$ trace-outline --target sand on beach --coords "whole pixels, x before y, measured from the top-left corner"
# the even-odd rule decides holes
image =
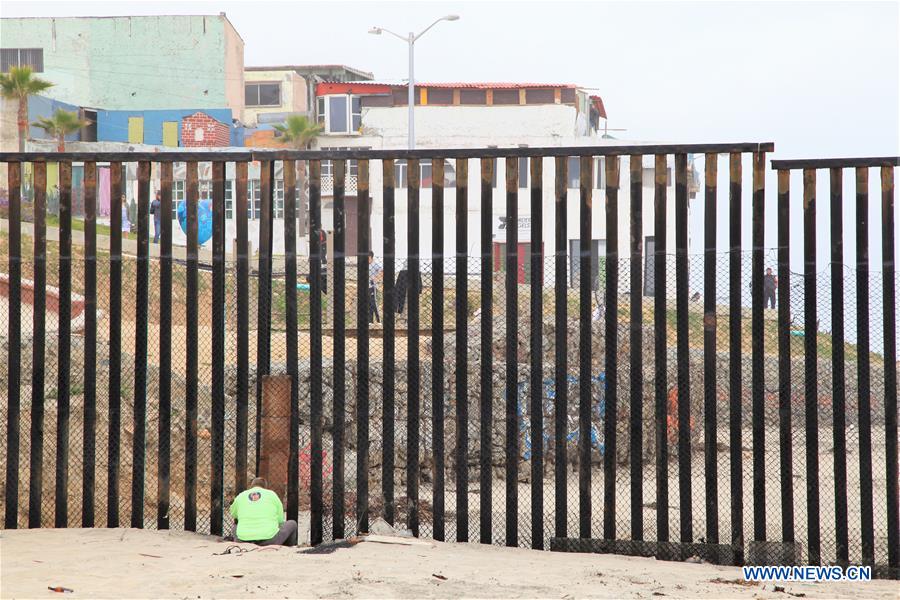
[[[652,559],[592,554],[567,554],[472,544],[449,543],[393,538],[408,544],[364,542],[318,554],[302,553],[305,548],[260,547],[222,542],[212,537],[188,533],[126,529],[39,529],[0,531],[0,597],[5,598],[234,598],[238,597],[283,598],[467,597],[472,598],[635,598],[639,597],[706,598],[833,598],[897,598],[897,582],[782,584],[785,592],[743,582],[738,567],[656,561]],[[47,586],[70,588],[72,593],[53,593]]]

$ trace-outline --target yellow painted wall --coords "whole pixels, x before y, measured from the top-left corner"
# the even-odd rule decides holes
[[[129,117],[128,122],[128,143],[143,143],[144,138],[143,131],[143,126],[144,124],[143,117]]]
[[[163,122],[163,145],[169,147],[178,147],[178,122],[170,122]]]

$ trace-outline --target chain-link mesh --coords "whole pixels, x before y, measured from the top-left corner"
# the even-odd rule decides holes
[[[545,236],[542,274],[531,273],[520,253],[515,292],[517,330],[507,331],[507,283],[505,244],[492,241],[491,274],[481,274],[480,243],[470,235],[466,271],[467,314],[457,315],[457,262],[451,253],[444,257],[442,279],[436,276],[430,247],[420,247],[418,454],[410,456],[408,426],[410,357],[408,288],[386,278],[381,239],[376,241],[363,293],[375,307],[368,313],[368,415],[359,415],[358,397],[360,336],[358,260],[370,260],[349,243],[340,283],[332,249],[325,264],[326,288],[322,296],[322,354],[313,357],[310,259],[298,257],[296,298],[297,366],[288,363],[289,302],[284,257],[277,251],[269,274],[253,247],[248,281],[239,282],[237,257],[232,250],[225,262],[225,420],[224,459],[225,533],[233,535],[227,509],[231,500],[254,475],[263,475],[287,503],[288,467],[296,466],[301,542],[309,539],[312,469],[311,378],[322,361],[322,469],[325,540],[362,533],[358,511],[358,428],[367,426],[368,521],[388,514],[383,477],[386,377],[394,378],[394,523],[406,529],[411,510],[407,477],[409,461],[419,462],[418,509],[420,536],[435,535],[435,496],[443,495],[444,540],[458,539],[459,494],[467,498],[468,540],[478,540],[482,516],[481,455],[489,452],[491,541],[506,544],[506,410],[513,402],[518,449],[516,479],[518,546],[532,546],[531,489],[537,484],[543,501],[543,539],[579,536],[579,266],[571,251],[565,267],[566,347],[556,347],[553,240]],[[715,296],[714,416],[707,415],[704,323],[705,256],[693,252],[687,258],[687,314],[676,311],[676,256],[651,266],[665,270],[665,424],[656,421],[655,297],[647,291],[653,277],[647,255],[642,257],[644,295],[631,298],[631,259],[618,259],[617,313],[607,311],[605,281],[612,268],[599,250],[590,292],[590,536],[604,538],[604,465],[607,386],[613,377],[617,388],[615,478],[615,536],[622,540],[632,539],[630,441],[632,304],[640,301],[643,364],[641,507],[644,540],[661,539],[657,526],[657,427],[665,430],[668,459],[665,465],[668,540],[729,545],[734,537],[732,505],[741,509],[744,541],[754,540],[754,502],[765,501],[765,537],[770,542],[783,541],[782,483],[779,402],[778,309],[765,307],[762,320],[765,495],[754,496],[753,461],[752,301],[750,251],[740,255],[740,365],[730,362],[730,254],[714,254]],[[121,416],[117,499],[120,525],[131,522],[136,320],[144,305],[149,316],[147,405],[143,526],[156,528],[159,515],[161,307],[171,307],[171,394],[169,527],[183,528],[186,507],[188,330],[197,327],[197,531],[209,533],[212,476],[213,280],[210,251],[201,248],[198,277],[198,322],[188,323],[187,266],[183,247],[174,247],[171,299],[162,294],[162,268],[157,244],[151,243],[148,298],[137,298],[136,236],[128,231],[123,244],[119,357],[111,355],[109,230],[98,227],[95,469],[94,506],[96,526],[107,524],[109,479],[110,369],[118,363],[121,373]],[[830,268],[820,256],[815,282],[817,362],[815,366],[819,511],[822,562],[837,560],[836,493],[847,494],[849,563],[864,563],[863,506],[859,410],[860,392],[868,392],[871,404],[871,450],[874,565],[888,563],[886,485],[884,387],[883,278],[874,259],[868,276],[869,386],[861,390],[859,372],[857,268],[844,266],[846,433],[846,490],[835,489],[833,339]],[[790,273],[790,451],[793,528],[797,564],[808,560],[807,390],[804,274]],[[76,224],[72,247],[72,328],[69,375],[68,525],[81,523],[86,380],[84,313],[86,270],[83,232]],[[48,307],[44,351],[41,526],[54,524],[58,380],[58,314]],[[20,379],[18,526],[27,526],[32,435],[33,311],[23,295]],[[246,472],[236,473],[241,405],[239,297],[244,285],[247,302]],[[540,277],[541,390],[530,389],[531,277]],[[566,356],[565,465],[554,465],[556,398],[554,365]],[[457,328],[466,328],[467,448],[458,451]],[[689,461],[679,465],[678,360],[687,360]],[[48,290],[59,288],[59,228],[52,218],[48,220],[46,275]],[[492,277],[490,357],[481,356],[482,277]],[[31,217],[22,222],[22,280],[36,278]],[[435,410],[435,332],[442,331],[443,411]],[[556,529],[555,472],[565,470],[565,534]],[[616,319],[617,372],[607,373],[606,319]],[[296,450],[290,447],[291,376],[296,372],[299,415]],[[690,482],[690,541],[682,535],[680,485]],[[544,425],[541,439],[532,439],[530,400],[538,392]],[[385,330],[385,297],[391,287],[397,292],[394,332]],[[732,498],[731,464],[736,452],[741,459],[742,498]],[[741,410],[739,447],[733,448],[729,419],[738,402]],[[9,273],[8,226],[0,235],[0,272]],[[517,345],[517,373],[506,373],[506,345],[510,336]],[[443,412],[443,466],[435,459],[437,412]],[[538,443],[543,449],[543,478],[535,484],[530,466]],[[687,356],[676,352],[679,319],[687,319]],[[384,347],[393,334],[395,362],[386,373]],[[778,272],[776,251],[765,250],[762,267]],[[435,320],[434,293],[442,289],[442,321]],[[483,395],[491,402],[491,424],[481,421]],[[6,381],[9,347],[3,343],[0,369]],[[409,275],[409,262],[398,256],[394,273]],[[8,303],[3,299],[0,333],[7,334]],[[741,396],[731,398],[731,379],[738,372]],[[712,423],[716,447],[707,448],[703,437]],[[344,399],[343,424],[333,408],[341,393]],[[507,379],[515,380],[516,399],[507,398]],[[9,409],[4,385],[1,418],[6,422]],[[466,466],[467,481],[458,481],[460,455]],[[482,367],[491,375],[489,390],[481,386]],[[344,376],[334,383],[343,348]],[[455,190],[447,189],[445,204],[452,207]],[[491,447],[480,447],[485,425]],[[5,470],[10,457],[0,452],[0,469]],[[709,461],[715,464],[716,476],[707,481]],[[342,511],[343,527],[334,520]]]

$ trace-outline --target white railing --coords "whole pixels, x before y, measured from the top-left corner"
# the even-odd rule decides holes
[[[334,181],[333,174],[321,175],[321,193],[323,196],[328,195],[333,195]],[[345,195],[355,195],[357,192],[357,176],[348,174],[345,177]]]

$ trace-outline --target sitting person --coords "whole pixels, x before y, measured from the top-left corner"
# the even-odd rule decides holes
[[[297,522],[293,520],[285,520],[283,505],[278,495],[273,491],[266,489],[267,483],[264,478],[257,477],[252,480],[251,487],[238,495],[230,506],[230,512],[236,523],[235,541],[254,543],[261,546],[275,545],[297,546]]]

